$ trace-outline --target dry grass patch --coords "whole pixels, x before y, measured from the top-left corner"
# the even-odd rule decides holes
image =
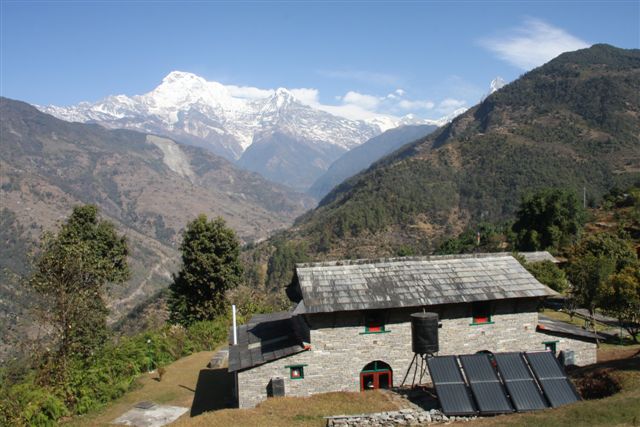
[[[326,422],[323,417],[335,415],[378,412],[399,409],[384,392],[376,391],[371,391],[365,393],[337,392],[320,394],[305,398],[297,397],[271,398],[252,409],[227,409],[208,413],[189,419],[182,418],[173,426],[180,427],[222,427],[263,426],[267,427],[276,426],[297,426],[301,427],[324,426]]]
[[[156,403],[191,408],[195,389],[199,373],[213,357],[214,352],[199,352],[183,358],[165,367],[165,372],[161,381],[158,381],[158,372],[143,374],[137,381],[136,388],[102,409],[83,416],[75,417],[69,421],[66,425],[77,426],[113,426],[110,422],[129,410],[136,404],[142,401],[152,401]],[[183,417],[189,417],[188,411]]]

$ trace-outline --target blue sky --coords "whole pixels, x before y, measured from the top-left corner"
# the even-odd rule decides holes
[[[498,75],[509,81],[567,49],[572,50],[599,42],[626,48],[640,48],[640,1],[545,1],[331,2],[139,2],[15,1],[1,0],[0,94],[36,104],[70,105],[82,101],[95,101],[112,94],[140,94],[150,91],[172,70],[190,71],[207,79],[235,85],[268,89],[280,87],[309,89],[307,102],[399,115],[410,113],[434,119],[461,105],[472,106],[487,92],[490,81]]]

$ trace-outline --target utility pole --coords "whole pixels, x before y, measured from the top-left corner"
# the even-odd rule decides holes
[[[583,208],[587,209],[586,208],[586,186],[583,186]]]

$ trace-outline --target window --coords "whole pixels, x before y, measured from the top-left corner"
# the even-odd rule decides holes
[[[489,324],[493,323],[491,319],[491,305],[487,302],[482,302],[478,303],[472,303],[472,321],[471,325]]]
[[[545,349],[546,350],[551,351],[555,356],[557,349],[557,345],[558,341],[546,341],[548,342],[543,342]]]
[[[379,312],[369,312],[365,313],[365,334],[376,333],[383,333],[388,332],[385,328],[385,321],[383,312],[377,311]]]
[[[361,391],[364,391],[376,389],[388,389],[392,387],[393,381],[393,374],[391,368],[387,363],[380,361],[375,361],[366,365],[361,372],[360,377],[360,387]]]
[[[308,365],[290,365],[285,367],[290,369],[290,379],[294,380],[303,379],[304,377],[304,367]]]

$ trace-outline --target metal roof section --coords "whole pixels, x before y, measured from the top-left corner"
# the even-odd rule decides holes
[[[509,253],[493,254],[480,254],[393,258],[373,260],[358,260],[297,264],[294,279],[299,285],[306,312],[313,313],[422,306],[515,298],[549,297],[558,294],[539,282]]]
[[[538,319],[538,326],[537,328],[538,332],[554,335],[559,334],[561,335],[575,337],[580,339],[594,341],[598,338],[605,341],[608,338],[601,334],[597,334],[572,324],[562,321],[552,319],[542,314],[539,314]]]
[[[499,380],[495,370],[492,365],[487,354],[477,354],[473,355],[464,355],[460,356],[460,360],[479,410],[481,414],[486,415],[510,413],[514,412],[514,409],[505,393],[504,387]]]
[[[544,409],[548,406],[525,361],[520,353],[496,353],[494,356],[498,370],[513,403],[518,412],[523,412]]]
[[[526,262],[531,263],[547,261],[557,264],[562,262],[562,260],[553,256],[552,254],[547,251],[537,251],[533,252],[518,252],[526,261]]]
[[[544,352],[531,352],[525,353],[525,357],[552,407],[557,407],[578,401],[580,398],[573,385],[569,380],[558,362],[551,352],[546,351]]]
[[[426,359],[431,378],[443,411],[447,415],[472,415],[477,413],[476,409],[459,367],[456,356],[439,356]]]
[[[228,371],[232,372],[256,366],[306,350],[304,345],[294,332],[291,312],[278,312],[280,313],[261,314],[253,316],[247,324],[238,327],[238,345],[229,345],[229,360]],[[230,330],[230,344],[232,339],[232,330]]]

